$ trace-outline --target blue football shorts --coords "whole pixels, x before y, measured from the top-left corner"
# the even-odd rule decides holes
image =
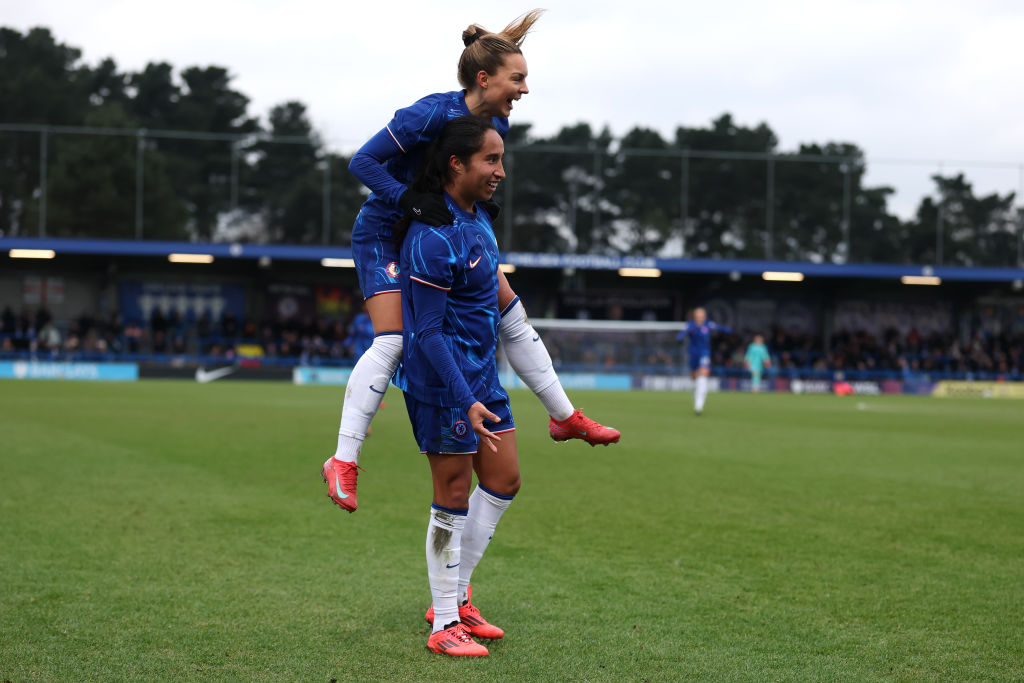
[[[422,453],[441,454],[472,454],[478,451],[480,437],[472,428],[467,415],[459,408],[440,407],[420,402],[406,393],[405,398],[407,410],[416,441]],[[515,426],[508,399],[506,398],[485,403],[486,408],[499,417],[500,421],[496,423],[484,419],[484,427],[493,433],[498,434],[515,430]]]
[[[692,354],[689,358],[689,367],[692,373],[700,368],[706,368],[710,369],[711,365],[711,361],[710,356],[706,355],[698,356]]]
[[[384,218],[364,207],[357,216],[352,233],[352,252],[363,297],[367,299],[377,294],[401,291],[399,276],[399,253],[393,243],[390,226],[382,227]]]

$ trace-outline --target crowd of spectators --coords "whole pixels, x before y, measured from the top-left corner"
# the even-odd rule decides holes
[[[333,319],[306,317],[251,319],[225,313],[215,320],[206,313],[193,320],[155,309],[146,323],[123,319],[116,311],[105,315],[83,314],[61,328],[45,308],[16,314],[7,305],[0,315],[0,353],[6,356],[17,355],[70,359],[130,356],[175,357],[185,356],[229,361],[244,357],[280,364],[351,364],[355,357],[350,318]],[[855,371],[910,375],[919,374],[1000,376],[1010,379],[1024,378],[1024,309],[1004,319],[983,314],[965,322],[959,334],[953,331],[923,335],[913,329],[903,334],[892,328],[879,335],[862,330],[837,330],[828,339],[774,328],[765,335],[776,373]],[[548,329],[542,333],[556,365],[564,369],[609,370],[630,367],[656,372],[683,372],[685,347],[676,342],[674,333],[617,333]],[[754,331],[714,335],[712,365],[729,372],[743,369],[743,355]]]
[[[893,374],[941,374],[997,375],[1015,379],[1024,375],[1024,329],[1003,329],[996,332],[973,326],[962,337],[952,331],[923,335],[913,328],[903,335],[896,329],[887,329],[880,336],[863,330],[839,330],[830,335],[825,345],[822,339],[804,335],[789,334],[776,328],[765,339],[777,370],[784,371],[810,369],[821,372],[850,371],[870,372],[881,371]],[[732,336],[723,341],[721,365],[742,367],[744,352],[749,339]]]
[[[834,332],[826,341],[823,336],[789,332],[775,327],[764,334],[772,360],[772,372],[783,374],[808,374],[833,375],[837,372],[854,372],[906,377],[927,375],[944,376],[962,375],[1002,377],[1008,379],[1024,379],[1024,318],[1023,314],[1018,325],[1004,326],[994,329],[972,324],[962,338],[952,331],[922,335],[912,328],[905,335],[891,328],[879,336],[863,330]],[[605,332],[590,330],[544,330],[545,341],[557,365],[567,369],[613,369],[627,366],[644,368],[651,373],[682,373],[685,365],[685,347],[676,341],[674,332]],[[743,371],[745,350],[757,331],[745,331],[738,333],[712,335],[712,365],[725,373]]]
[[[9,355],[29,354],[35,357],[68,359],[143,356],[156,358],[191,356],[215,360],[234,360],[242,356],[286,364],[333,362],[342,363],[355,361],[348,319],[280,318],[257,320],[237,317],[228,311],[215,320],[205,313],[194,319],[187,318],[174,311],[167,313],[155,308],[147,321],[124,320],[117,311],[103,315],[84,313],[60,329],[46,308],[15,315],[8,305],[0,314],[0,352]]]

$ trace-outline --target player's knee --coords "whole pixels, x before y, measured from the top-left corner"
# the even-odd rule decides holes
[[[513,496],[517,494],[521,487],[521,477],[519,473],[515,472],[489,480],[484,486],[486,489],[502,496]]]
[[[435,502],[446,507],[457,509],[464,509],[469,507],[469,491],[472,480],[472,474],[471,470],[467,473],[453,473],[439,478],[435,473]]]
[[[396,366],[401,361],[403,345],[402,333],[384,333],[375,336],[372,344],[366,352],[379,363],[385,366]]]
[[[530,338],[534,337],[534,331],[528,320],[522,302],[516,299],[502,314],[499,326],[499,337],[504,343],[513,342],[520,339]]]

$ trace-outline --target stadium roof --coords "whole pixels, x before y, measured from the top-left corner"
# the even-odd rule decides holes
[[[1024,281],[1024,268],[1007,268],[854,263],[840,264],[782,261],[729,259],[671,259],[651,257],[511,252],[503,254],[503,262],[522,268],[600,270],[632,269],[650,274],[667,273],[762,275],[767,272],[786,274],[800,273],[805,277],[895,279],[906,277],[936,277],[947,281],[1002,282]],[[237,243],[198,243],[186,242],[9,237],[0,239],[0,253],[18,249],[47,250],[60,254],[167,257],[171,254],[204,254],[220,259],[271,259],[309,261],[328,259],[352,259],[350,247]]]

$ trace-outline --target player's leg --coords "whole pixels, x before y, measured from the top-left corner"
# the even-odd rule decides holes
[[[705,403],[708,391],[708,378],[710,374],[710,358],[705,356],[700,359],[700,365],[695,372],[694,410],[697,415],[701,414],[704,408]]]
[[[503,637],[504,630],[487,622],[473,603],[471,581],[473,572],[482,558],[494,535],[496,527],[502,516],[511,504],[521,485],[521,480],[515,427],[507,401],[500,405],[488,405],[489,409],[502,418],[502,422],[488,428],[502,436],[495,453],[482,444],[473,460],[478,482],[469,500],[469,512],[463,538],[463,555],[459,578],[459,593],[460,615],[475,636],[494,639]]]
[[[522,303],[515,294],[503,273],[499,271],[499,287],[498,296],[501,313],[499,336],[505,355],[514,371],[540,400],[550,416],[549,432],[556,441],[564,441],[573,438],[580,438],[594,445],[616,443],[620,437],[618,430],[604,426],[588,418],[579,410],[574,408],[555,372],[551,358],[540,336],[530,323]]]
[[[429,454],[429,459],[435,492],[429,519],[426,541],[426,556],[429,582],[434,612],[427,646],[432,652],[458,656],[487,656],[488,650],[471,639],[469,626],[461,620],[457,596],[458,581],[460,569],[462,537],[468,514],[468,491],[472,478],[471,455]],[[438,501],[447,501],[447,505]]]
[[[366,299],[367,312],[371,319],[375,334],[373,343],[358,359],[348,379],[342,409],[336,452],[323,466],[322,475],[328,486],[328,495],[334,503],[353,513],[357,508],[356,487],[360,452],[372,419],[376,412],[402,356],[402,324],[400,283],[398,279],[398,256],[389,239],[382,238],[370,224],[363,225],[362,212],[353,230],[353,253],[360,285]]]
[[[453,434],[451,417],[453,411],[424,404],[406,395],[406,405],[416,440],[422,451],[426,452],[432,478],[433,494],[425,545],[428,578],[434,609],[430,619],[431,631],[427,645],[432,652],[458,656],[487,656],[488,650],[470,638],[468,626],[461,621],[457,596],[461,557],[462,537],[469,509],[469,489],[472,482],[472,464],[475,433],[464,429],[462,434]],[[463,439],[470,443],[460,444]]]
[[[433,622],[433,632],[440,631],[459,620],[457,598],[462,536],[467,518],[469,505],[469,490],[472,479],[472,455],[427,454],[433,482],[434,493],[426,543],[426,552],[429,582],[435,610]]]
[[[479,443],[477,452],[473,457],[473,469],[477,473],[478,483],[468,500],[468,514],[462,534],[458,583],[458,611],[460,619],[474,637],[496,639],[503,637],[504,630],[487,622],[472,601],[471,577],[491,540],[498,522],[519,489],[520,479],[514,423],[507,399],[486,404],[487,408],[501,418],[498,423],[487,423],[487,429],[501,436],[501,441],[495,443],[498,452],[491,451],[488,445]],[[429,623],[438,623],[432,606],[424,616]]]
[[[751,373],[751,390],[754,394],[760,392],[762,377],[762,372],[760,368],[752,367],[750,371]]]

